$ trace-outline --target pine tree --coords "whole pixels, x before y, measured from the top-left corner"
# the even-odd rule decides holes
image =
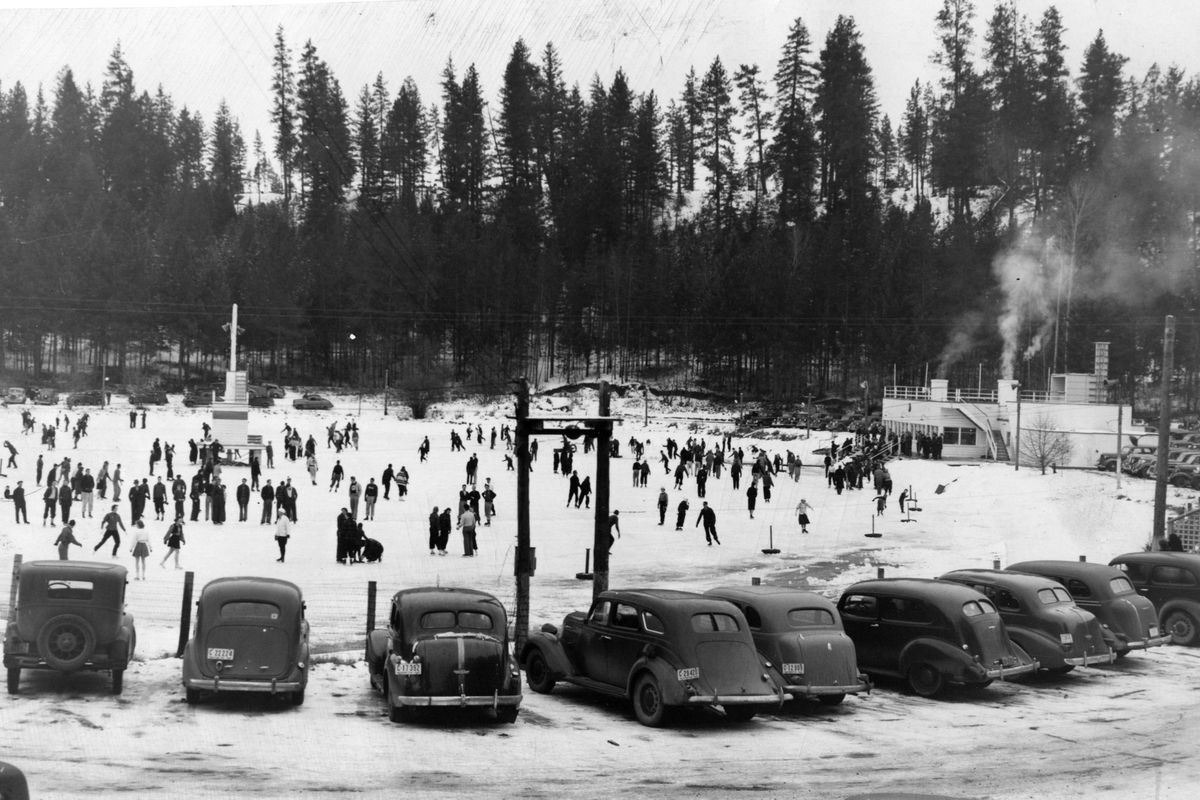
[[[947,71],[941,82],[942,90],[934,117],[931,175],[934,184],[950,193],[952,218],[958,223],[971,217],[971,203],[984,179],[985,148],[990,106],[981,79],[972,66],[971,55],[975,9],[972,0],[943,0],[943,5],[936,18],[941,49],[935,53],[934,60]]]
[[[699,142],[702,162],[707,171],[707,181],[710,188],[707,197],[707,203],[720,230],[731,221],[733,194],[737,187],[737,176],[734,149],[735,128],[733,124],[732,83],[718,55],[713,61],[700,84],[699,103],[701,119]]]
[[[1109,50],[1102,29],[1085,51],[1083,66],[1078,80],[1081,127],[1081,152],[1084,163],[1088,166],[1096,166],[1104,159],[1116,133],[1118,116],[1126,99],[1126,92],[1122,71],[1128,59]]]
[[[637,224],[643,227],[649,226],[661,209],[668,192],[668,173],[661,140],[662,117],[653,91],[640,96],[635,114],[633,141],[633,158],[631,166],[631,196]]]
[[[1031,154],[1034,141],[1034,118],[1033,49],[1025,19],[1017,14],[1015,5],[1010,1],[996,6],[985,33],[987,68],[984,74],[984,83],[991,98],[992,112],[987,153],[987,161],[992,183],[996,186],[996,204],[1007,209],[1010,226],[1014,224],[1016,209],[1032,191],[1033,180],[1030,171]]]
[[[768,104],[765,88],[759,76],[759,66],[741,64],[734,77],[734,81],[738,88],[741,111],[746,120],[744,137],[750,147],[747,156],[747,177],[753,188],[755,215],[767,195],[767,185],[771,170],[767,157],[767,133],[773,125],[774,115]]]
[[[517,40],[506,66],[500,94],[501,98],[497,159],[499,163],[503,193],[500,202],[500,210],[517,240],[527,247],[533,246],[537,239],[538,211],[542,189],[536,150],[536,123],[540,77],[538,68],[530,59],[531,53],[522,39]]]
[[[283,190],[283,200],[285,207],[290,207],[293,187],[293,172],[298,143],[296,128],[296,84],[291,60],[292,54],[285,42],[282,25],[276,29],[272,67],[272,102],[270,118],[274,126],[275,140],[274,154],[279,160]]]
[[[315,46],[309,39],[302,52],[300,77],[297,83],[298,144],[296,166],[301,178],[305,217],[311,223],[327,220],[345,199],[345,192],[356,174],[347,104],[339,84],[330,72],[326,63],[318,57]]]
[[[924,102],[920,82],[916,81],[911,89],[906,105],[903,124],[903,133],[900,139],[900,151],[912,170],[913,187],[918,200],[925,198],[925,181],[927,172],[930,146],[930,125],[928,108]]]
[[[185,105],[180,111],[175,125],[172,143],[177,169],[176,180],[181,187],[189,189],[197,187],[205,178],[204,162],[205,134],[203,121],[199,114],[192,114]]]
[[[823,195],[830,213],[863,211],[876,192],[871,180],[875,140],[875,119],[877,104],[870,67],[866,61],[859,33],[852,18],[840,15],[827,38],[820,59],[816,106],[819,114],[817,125],[821,145]]]
[[[369,84],[361,88],[354,126],[355,132],[354,146],[358,164],[358,206],[377,213],[382,208],[383,196],[381,152],[375,97]]]
[[[244,191],[243,178],[245,171],[245,147],[238,122],[232,116],[226,102],[222,99],[214,118],[209,149],[209,179],[213,189],[214,198],[219,205],[221,215],[227,219],[234,215],[237,203],[241,200]]]
[[[383,147],[383,160],[385,171],[393,176],[398,199],[406,210],[416,210],[418,197],[425,184],[430,132],[436,130],[436,125],[431,124],[422,103],[418,88],[411,77],[405,77],[388,114]]]
[[[814,211],[813,193],[816,182],[818,150],[811,109],[813,104],[816,73],[811,58],[811,39],[803,20],[797,17],[790,28],[774,77],[776,110],[774,139],[768,150],[774,173],[778,176],[778,212],[780,220],[793,223],[810,219]]]
[[[1065,62],[1065,46],[1062,38],[1064,29],[1058,10],[1052,6],[1045,11],[1036,31],[1037,55],[1033,119],[1036,160],[1034,198],[1034,214],[1040,213],[1048,201],[1065,186],[1073,146],[1075,117],[1067,80],[1068,72]]]
[[[697,140],[702,119],[699,80],[693,66],[687,74],[681,96],[681,105],[685,121],[686,135],[683,139],[679,162],[682,178],[683,190],[689,192],[695,190],[695,166],[700,156]]]

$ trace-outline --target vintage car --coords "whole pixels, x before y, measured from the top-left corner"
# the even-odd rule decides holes
[[[938,579],[965,584],[987,596],[997,608],[1011,639],[1037,660],[1041,668],[1056,673],[1065,674],[1076,667],[1112,663],[1116,657],[1107,643],[1102,626],[1093,614],[1080,608],[1062,585],[1047,577],[994,570],[975,570],[959,570],[944,574]]]
[[[56,405],[59,400],[58,394],[54,389],[42,387],[33,389],[33,403],[40,405]]]
[[[182,401],[183,405],[190,408],[198,406],[205,406],[212,405],[213,401],[213,396],[211,391],[201,391],[197,392],[190,392],[185,395]]]
[[[839,599],[838,607],[845,629],[856,646],[860,667],[869,674],[904,678],[914,693],[924,697],[937,696],[948,684],[982,688],[996,679],[1005,679],[1033,673],[1039,668],[1035,660],[1009,638],[1004,623],[993,604],[982,594],[961,584],[937,580],[900,578],[863,581],[850,586]]]
[[[104,393],[98,390],[86,390],[72,393],[67,398],[67,405],[70,409],[76,406],[102,406],[106,403]]]
[[[23,772],[16,766],[0,760],[0,800],[29,800],[28,784]]]
[[[1151,601],[1157,610],[1160,627],[1175,644],[1189,646],[1200,644],[1200,556],[1192,553],[1154,551],[1123,554],[1113,559],[1109,564],[1124,573],[1137,592]]]
[[[21,387],[9,387],[5,392],[3,401],[7,404],[24,404],[27,399],[27,393],[25,388]]]
[[[331,401],[320,395],[307,393],[293,400],[293,405],[295,409],[316,410],[327,410],[332,409],[333,405]]]
[[[509,639],[507,617],[504,607],[493,595],[472,589],[441,587],[425,587],[403,590],[393,595],[387,630],[372,630],[367,637],[367,660],[372,686],[385,696],[392,722],[409,721],[419,709],[469,707],[491,709],[501,722],[515,723],[522,697],[518,664]]]
[[[133,617],[125,611],[126,568],[115,564],[74,561],[33,561],[20,564],[17,591],[17,604],[8,622],[4,644],[4,665],[7,670],[8,693],[17,693],[22,669],[40,669],[71,673],[79,671],[111,671],[113,695],[122,693],[124,672],[132,659],[136,644],[136,634]]]
[[[630,699],[638,722],[654,728],[665,724],[673,707],[720,707],[731,721],[748,721],[762,708],[779,705],[792,697],[784,690],[782,677],[757,651],[744,616],[733,604],[715,597],[664,589],[608,590],[595,599],[589,611],[567,614],[561,632],[550,623],[531,633],[521,656],[531,690],[549,694],[560,680],[611,696]]]
[[[195,704],[204,696],[225,693],[267,693],[284,697],[295,706],[304,702],[309,662],[309,626],[305,616],[305,604],[299,586],[284,580],[261,577],[227,577],[213,580],[203,588],[197,606],[194,635],[184,648],[182,678],[187,703]]]
[[[248,405],[252,407],[272,407],[276,404],[274,398],[268,394],[251,394],[248,399]]]
[[[168,398],[165,392],[154,390],[143,390],[130,393],[128,397],[129,403],[136,406],[151,405],[164,405],[168,403]]]
[[[871,685],[866,675],[859,672],[854,644],[845,632],[835,606],[831,601],[816,593],[775,586],[741,586],[710,589],[706,594],[724,599],[738,607],[745,617],[758,651],[782,673],[786,683],[785,690],[795,697],[810,697],[828,705],[840,704],[846,695],[870,691]]]
[[[286,393],[284,389],[277,384],[269,383],[264,383],[262,386],[268,396],[274,399],[280,399],[284,398]]]
[[[1008,566],[1007,571],[1031,573],[1051,578],[1064,586],[1079,606],[1095,615],[1114,639],[1110,644],[1118,658],[1122,658],[1132,650],[1164,645],[1172,639],[1159,628],[1157,614],[1153,602],[1137,594],[1126,575],[1117,568],[1101,564],[1066,560],[1040,560],[1016,563]]]

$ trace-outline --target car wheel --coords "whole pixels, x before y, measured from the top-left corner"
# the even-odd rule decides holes
[[[124,669],[112,669],[112,682],[111,693],[114,695],[120,695],[123,691],[123,683]]]
[[[641,724],[650,727],[659,727],[664,724],[666,716],[666,707],[661,689],[657,680],[652,674],[647,673],[640,676],[636,683],[633,695],[633,704],[636,717]]]
[[[501,706],[496,709],[496,720],[502,723],[512,724],[516,722],[520,708],[516,706]]]
[[[533,691],[544,694],[552,693],[556,683],[544,655],[538,649],[533,649],[527,658],[524,667],[528,685]]]
[[[822,704],[832,706],[840,705],[844,700],[846,695],[840,693],[838,694],[834,694],[818,695],[818,701]]]
[[[45,623],[39,632],[37,640],[38,650],[49,666],[62,672],[72,672],[78,670],[93,653],[96,642],[95,633],[90,623],[75,614],[64,614],[52,618]]]
[[[187,688],[185,691],[185,697],[187,705],[195,705],[199,702],[201,695],[199,690],[191,688]]]
[[[934,697],[944,689],[944,680],[940,672],[933,666],[927,663],[919,663],[910,667],[907,674],[907,681],[913,692],[922,697]]]
[[[1167,615],[1164,622],[1164,627],[1171,637],[1172,643],[1184,646],[1191,646],[1197,644],[1197,620],[1186,611],[1176,610]]]
[[[726,718],[731,722],[740,724],[748,722],[756,716],[757,712],[757,708],[753,706],[736,705],[734,706],[725,706],[724,709]]]
[[[1055,675],[1064,675],[1069,673],[1075,669],[1075,665],[1065,664],[1064,665],[1047,669],[1047,671]]]
[[[413,721],[413,709],[393,703],[390,680],[385,675],[385,695],[388,705],[388,712],[389,720],[394,723],[407,723]]]
[[[1121,650],[1115,650],[1114,652],[1116,661],[1122,660],[1131,652],[1130,649],[1125,649]]]
[[[21,671],[21,667],[10,667],[7,671],[7,690],[9,694],[14,694],[18,693]]]

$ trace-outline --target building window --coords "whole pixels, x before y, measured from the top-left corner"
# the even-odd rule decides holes
[[[972,427],[966,428],[945,428],[943,434],[943,443],[946,445],[953,445],[972,446],[976,445],[976,428]]]

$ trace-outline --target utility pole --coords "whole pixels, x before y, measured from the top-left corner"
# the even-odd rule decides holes
[[[1157,469],[1152,538],[1150,543],[1151,547],[1165,537],[1166,492],[1168,465],[1168,453],[1170,437],[1171,406],[1170,393],[1173,369],[1175,338],[1175,316],[1167,315],[1165,320],[1159,427],[1158,432]]]
[[[528,636],[530,595],[530,576],[532,571],[530,519],[529,512],[529,475],[530,469],[529,436],[529,393],[528,382],[524,377],[515,381],[518,385],[516,402],[515,447],[517,459],[517,548],[514,568],[516,581],[515,653],[521,654]]]
[[[607,381],[602,381],[600,386],[598,415],[602,421],[597,424],[596,442],[597,446],[597,476],[595,498],[595,519],[593,552],[594,556],[593,581],[593,599],[608,589],[609,579],[609,521],[610,459],[612,431],[612,423],[606,419],[610,414],[609,389]]]
[[[1016,387],[1017,412],[1016,415],[1016,428],[1014,456],[1014,471],[1019,471],[1020,461],[1021,406],[1020,391],[1020,384],[1018,383]]]

